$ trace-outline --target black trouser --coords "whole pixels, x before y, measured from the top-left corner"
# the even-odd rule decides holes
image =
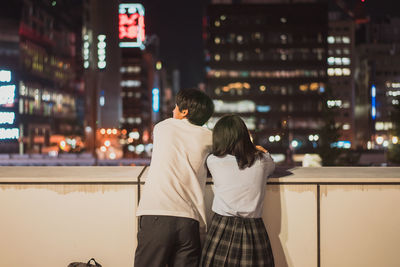
[[[168,267],[198,267],[201,250],[199,228],[199,222],[193,219],[181,217],[146,215],[139,218],[138,245],[135,254],[134,267],[164,267],[168,265]]]

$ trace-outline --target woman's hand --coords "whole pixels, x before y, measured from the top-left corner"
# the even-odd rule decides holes
[[[268,151],[263,147],[259,145],[256,145],[256,149],[264,153],[268,153]]]

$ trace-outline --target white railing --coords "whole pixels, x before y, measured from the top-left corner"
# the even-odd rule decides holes
[[[146,167],[0,167],[0,267],[30,266],[34,267],[57,266],[63,267],[74,261],[86,261],[93,256],[104,266],[118,267],[133,266],[134,251],[136,246],[137,219],[134,215],[147,172]],[[395,267],[399,266],[400,232],[400,213],[398,207],[400,200],[400,168],[358,167],[334,168],[298,168],[287,170],[278,169],[266,187],[267,191],[264,208],[264,218],[272,244],[276,266],[316,267],[341,266],[376,266]],[[209,208],[212,200],[212,181],[209,180],[206,192],[206,201]]]

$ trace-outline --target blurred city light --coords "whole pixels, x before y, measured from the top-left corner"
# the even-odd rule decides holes
[[[297,148],[299,146],[299,142],[296,140],[292,140],[291,145],[292,147]]]
[[[160,103],[159,90],[158,88],[153,88],[152,93],[152,107],[154,112],[158,112],[160,107]]]
[[[381,145],[383,143],[384,139],[382,136],[377,136],[376,139],[377,144]]]
[[[128,137],[136,140],[138,140],[140,137],[140,135],[138,131],[133,131],[135,132],[130,132],[128,136],[130,136]]]
[[[143,152],[145,148],[143,144],[140,144],[136,146],[136,149],[135,149],[138,154],[142,153]]]
[[[397,144],[399,140],[400,139],[396,136],[393,136],[392,138],[392,142],[393,144]]]
[[[371,115],[373,120],[375,120],[376,116],[376,89],[375,85],[372,85],[371,90]]]
[[[384,140],[382,145],[384,146],[382,147],[388,147],[389,143],[389,141],[385,140]]]

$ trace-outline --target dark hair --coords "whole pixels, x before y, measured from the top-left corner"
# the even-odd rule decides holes
[[[213,137],[212,154],[219,157],[224,156],[228,154],[235,156],[239,167],[241,169],[252,166],[256,159],[261,158],[262,152],[257,149],[250,139],[250,135],[246,126],[242,119],[236,115],[226,115],[221,118],[216,124],[213,130]]]
[[[203,92],[197,89],[187,89],[179,91],[176,97],[176,103],[180,111],[187,109],[188,111],[187,119],[193,124],[201,126],[209,120],[214,111],[214,106],[213,102],[210,97]]]

